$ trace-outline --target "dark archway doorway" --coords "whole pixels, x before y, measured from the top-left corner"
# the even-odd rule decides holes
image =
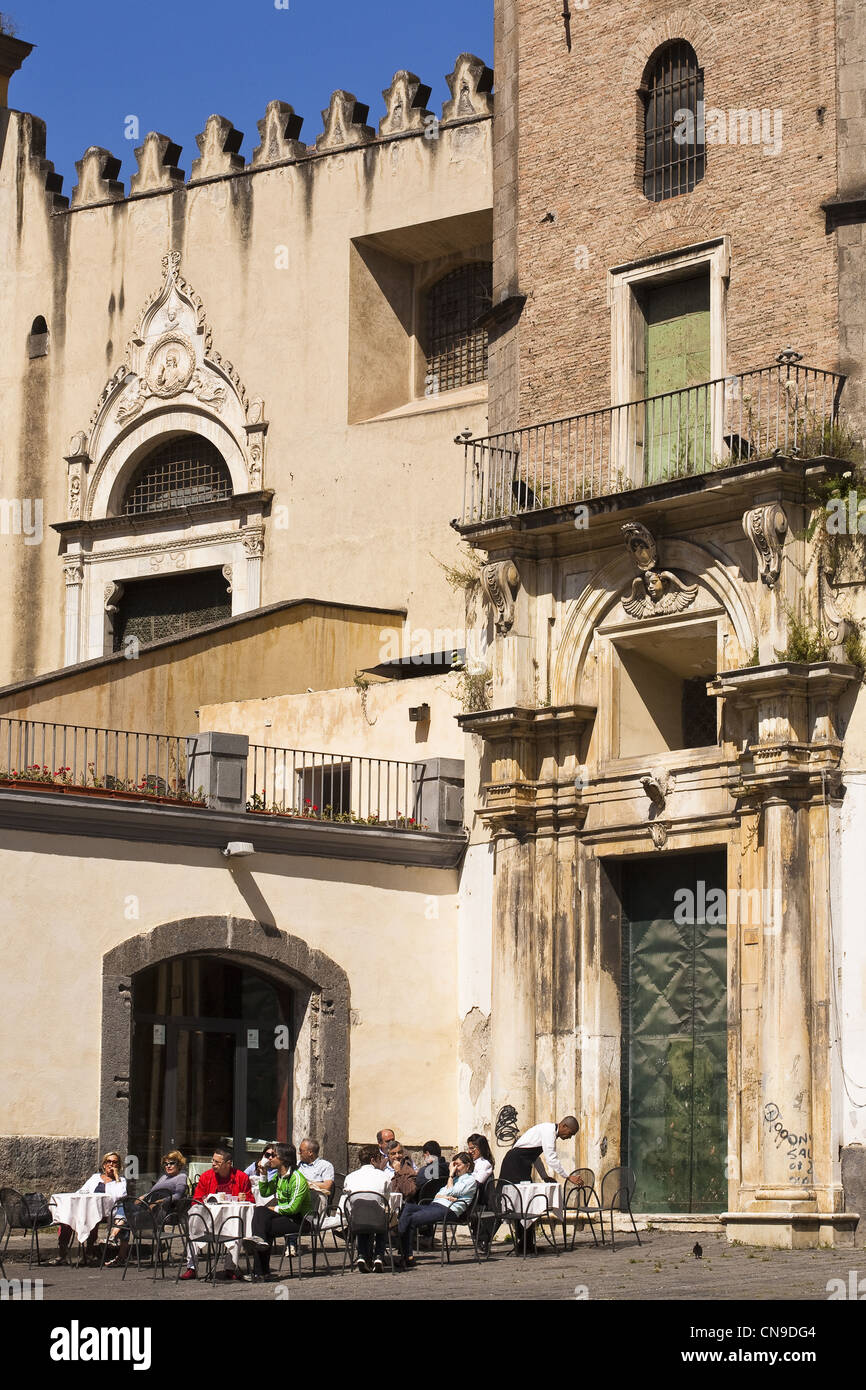
[[[292,1127],[293,1020],[295,1015],[293,990],[249,966],[211,955],[191,955],[163,961],[138,973],[132,980],[132,1045],[130,1087],[130,1151],[137,1155],[143,1176],[158,1172],[161,1153],[178,1147],[196,1168],[208,1166],[215,1144],[232,1147],[237,1165],[244,1166],[258,1156],[269,1140],[291,1141]]]

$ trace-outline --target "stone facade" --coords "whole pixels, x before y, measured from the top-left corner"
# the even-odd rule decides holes
[[[683,868],[678,894],[694,892],[690,866],[716,854],[725,909],[721,987],[727,1021],[719,1073],[727,1090],[715,1207],[733,1240],[793,1246],[853,1239],[854,1161],[866,1138],[860,1108],[866,1061],[856,999],[866,977],[855,906],[866,708],[844,638],[866,614],[857,536],[830,560],[819,531],[806,537],[818,480],[851,471],[862,432],[862,67],[859,7],[832,3],[738,8],[726,3],[565,8],[506,1],[497,6],[497,70],[511,86],[515,123],[500,101],[494,128],[494,298],[504,305],[493,334],[491,412],[499,437],[466,448],[470,498],[460,531],[480,553],[493,667],[490,708],[461,717],[478,765],[466,774],[476,813],[465,873],[485,878],[492,905],[489,1113],[515,1106],[522,1124],[572,1111],[583,1120],[574,1160],[600,1174],[621,1161],[637,1169],[639,1185],[662,1158],[628,1126],[636,1100],[631,1023],[635,982],[631,906]],[[699,268],[706,277],[709,321],[704,378],[727,378],[750,432],[762,406],[735,374],[763,361],[801,412],[800,356],[779,352],[789,342],[823,371],[846,373],[844,443],[824,426],[816,442],[770,439],[743,446],[717,389],[707,387],[707,462],[683,461],[671,448],[653,481],[652,458],[671,444],[649,404],[571,424],[562,418],[644,397],[644,295],[656,285],[673,285]],[[706,106],[721,110],[729,140],[707,145],[705,169],[690,191],[655,202],[643,194],[643,86],[656,53],[675,41],[691,45],[702,73]],[[702,737],[689,737],[678,720],[697,677],[719,708]],[[823,660],[788,661],[792,613],[817,620]],[[659,957],[659,1010],[674,1009]],[[680,923],[671,903],[648,914]],[[661,1073],[676,1088],[671,1051]]]

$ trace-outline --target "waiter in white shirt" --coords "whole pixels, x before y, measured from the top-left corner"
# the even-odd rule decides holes
[[[582,1178],[568,1175],[559,1160],[556,1149],[557,1138],[563,1140],[573,1138],[579,1130],[579,1123],[575,1117],[567,1116],[558,1123],[548,1122],[533,1126],[520,1136],[505,1156],[500,1171],[500,1180],[512,1183],[532,1182],[533,1167],[542,1154],[549,1168],[566,1180],[578,1186],[582,1185]]]

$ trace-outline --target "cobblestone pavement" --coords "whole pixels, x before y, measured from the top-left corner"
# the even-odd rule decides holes
[[[570,1254],[542,1248],[537,1257],[515,1258],[508,1246],[496,1244],[490,1261],[476,1265],[470,1248],[463,1247],[443,1269],[438,1252],[419,1256],[417,1268],[394,1275],[339,1274],[340,1253],[331,1253],[332,1272],[312,1275],[306,1259],[304,1276],[274,1284],[176,1282],[174,1275],[154,1282],[148,1270],[136,1271],[133,1265],[122,1283],[120,1270],[46,1266],[27,1270],[25,1243],[16,1238],[4,1258],[7,1278],[42,1278],[42,1301],[160,1300],[193,1303],[202,1300],[374,1301],[379,1300],[576,1300],[782,1300],[827,1301],[829,1279],[849,1280],[852,1269],[866,1282],[866,1249],[786,1251],[728,1245],[723,1235],[642,1231],[640,1248],[632,1236],[618,1236],[616,1249],[595,1247],[587,1236]],[[697,1238],[704,1252],[700,1260],[691,1253]]]

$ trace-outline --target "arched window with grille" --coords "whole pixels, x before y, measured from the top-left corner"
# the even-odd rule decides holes
[[[492,272],[490,264],[479,262],[463,265],[450,272],[432,286],[426,296],[425,344],[427,361],[425,395],[431,395],[484,381],[487,377],[487,330],[477,326],[478,319],[492,304]]]
[[[224,500],[232,496],[231,478],[223,458],[212,443],[198,435],[188,434],[173,438],[148,455],[135,472],[125,493],[121,509],[123,515],[136,516],[158,511],[182,509],[199,504]]]
[[[703,73],[694,50],[685,40],[674,40],[658,49],[648,63],[640,92],[644,106],[643,192],[649,200],[658,202],[692,191],[705,174],[704,86]]]

